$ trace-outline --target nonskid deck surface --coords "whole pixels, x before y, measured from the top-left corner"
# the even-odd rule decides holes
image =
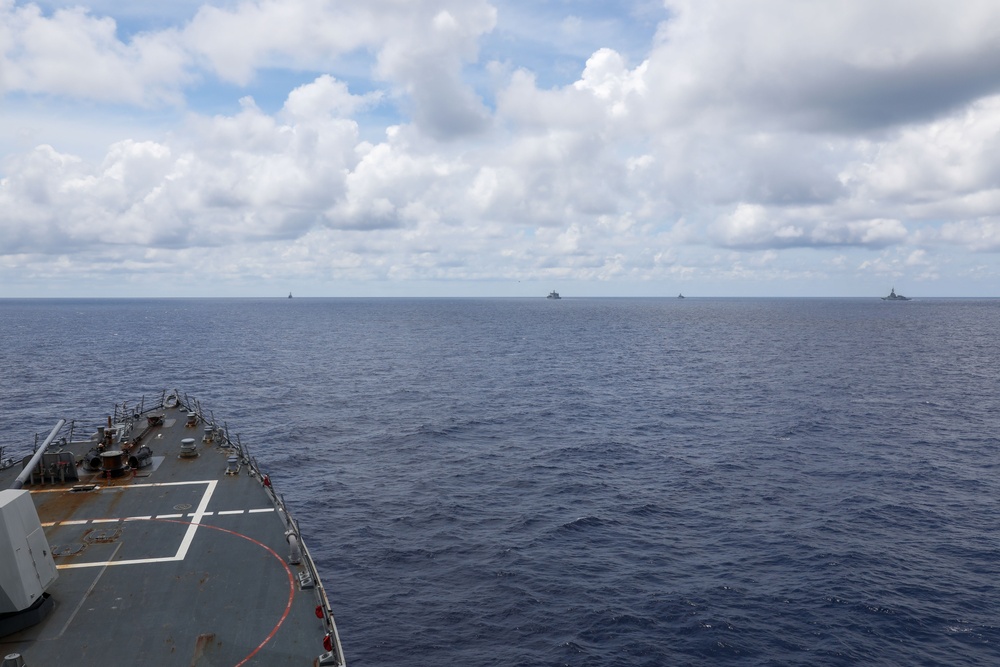
[[[153,451],[149,465],[115,477],[78,466],[79,481],[27,483],[58,570],[58,578],[47,591],[56,602],[54,610],[40,624],[0,639],[1,654],[21,653],[28,667],[39,665],[313,665],[326,653],[324,664],[344,664],[328,602],[306,552],[298,565],[289,563],[292,550],[286,533],[294,526],[265,476],[261,475],[243,450],[199,419],[190,427],[187,408],[159,409],[163,424],[150,429],[141,442]],[[86,456],[93,443],[63,444],[79,460]],[[9,488],[21,465],[0,473],[0,488]],[[187,439],[198,455],[181,457],[182,440]],[[328,632],[334,649],[331,655],[323,645]],[[144,430],[143,418],[131,430]]]

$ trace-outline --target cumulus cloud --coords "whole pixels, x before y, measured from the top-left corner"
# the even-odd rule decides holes
[[[856,188],[869,198],[894,202],[905,202],[932,207],[942,202],[969,208],[968,213],[976,213],[976,203],[996,212],[996,198],[978,199],[969,195],[994,192],[1000,180],[1000,163],[996,159],[1000,146],[1000,96],[990,96],[973,102],[959,113],[929,123],[904,126],[892,140],[874,143],[867,147],[869,157],[847,165],[842,175],[845,184]]]
[[[461,77],[462,64],[476,59],[478,38],[493,29],[496,21],[496,9],[482,2],[464,3],[454,1],[430,16],[422,16],[415,20],[408,31],[400,31],[394,40],[388,41],[379,53],[377,70],[384,78],[398,83],[412,102],[414,120],[436,138],[447,138],[471,134],[483,130],[488,123],[488,113],[481,101]]]
[[[335,67],[339,57],[362,48],[377,52],[373,73],[394,88],[404,105],[411,104],[414,121],[432,136],[443,139],[482,131],[488,123],[488,112],[462,75],[462,64],[476,60],[477,40],[495,26],[496,10],[484,1],[433,0],[405,3],[390,0],[332,3],[321,0],[252,0],[228,9],[204,6],[182,32],[187,48],[223,79],[245,86],[260,68],[278,66],[303,68]]]
[[[125,43],[117,37],[117,24],[113,18],[93,16],[83,8],[61,9],[46,17],[34,3],[18,7],[12,0],[0,0],[0,92],[16,91],[140,105],[151,105],[164,102],[175,103],[180,100],[180,88],[191,80],[188,69],[188,59],[174,30],[137,35]]]
[[[356,166],[357,124],[329,115],[330,106],[299,104],[310,95],[310,86],[336,89],[334,82],[324,79],[294,91],[288,100],[299,115],[295,124],[282,123],[263,112],[249,99],[244,100],[241,112],[233,116],[193,118],[183,139],[168,143],[122,141],[111,146],[101,165],[90,165],[45,145],[4,165],[8,176],[0,181],[0,199],[6,212],[4,225],[15,241],[4,249],[17,252],[92,248],[99,245],[130,244],[159,247],[212,246],[255,239],[294,237],[309,229],[346,191],[347,173]]]
[[[496,10],[484,1],[426,0],[402,4],[393,0],[330,3],[325,0],[246,0],[224,8],[205,4],[182,26],[139,33],[123,41],[114,18],[97,16],[80,7],[60,9],[46,16],[36,4],[19,5],[12,0],[0,1],[0,89],[146,105],[180,102],[183,88],[206,74],[237,85],[247,85],[262,68],[288,67],[309,70],[332,68],[340,57],[367,48],[378,53],[377,74],[413,98],[417,114],[437,134],[462,133],[482,126],[486,116],[479,101],[461,76],[462,64],[475,59],[477,40],[495,25]]]
[[[945,223],[941,228],[940,233],[941,240],[966,247],[978,252],[1000,252],[1000,219],[995,217],[990,219],[974,220],[966,220]]]
[[[89,161],[45,139],[8,155],[0,168],[0,206],[5,258],[141,246],[150,268],[174,256],[200,263],[222,244],[247,254],[243,267],[262,267],[275,252],[288,260],[288,270],[369,279],[493,280],[515,274],[593,281],[811,276],[890,270],[928,279],[941,269],[941,253],[1000,253],[1000,150],[999,15],[987,1],[964,0],[955,6],[910,1],[821,3],[784,0],[670,0],[656,36],[636,58],[597,42],[572,74],[553,86],[510,54],[504,62],[481,62],[481,46],[506,6],[481,0],[356,1],[250,0],[201,8],[171,27],[123,35],[114,20],[77,8],[45,13],[36,6],[0,0],[0,89],[16,96],[54,96],[162,109],[188,107],[181,121],[153,138],[122,137]],[[262,71],[296,72],[295,84],[259,105],[247,91],[235,112],[199,111],[195,81],[250,87]],[[580,17],[559,16],[550,29],[584,34]],[[369,70],[360,87],[356,60],[342,78],[337,67],[358,53]],[[809,263],[798,253],[819,252],[825,260]]]
[[[740,248],[820,247],[833,246],[853,246],[879,248],[905,242],[908,237],[908,230],[899,220],[889,219],[847,220],[809,219],[815,212],[796,209],[792,211],[770,209],[758,204],[740,204],[732,211],[719,217],[710,228],[711,237],[719,244],[727,247]]]
[[[647,62],[632,70],[628,70],[624,58],[618,53],[606,47],[598,51],[587,61],[581,79],[573,84],[574,89],[590,91],[597,98],[604,100],[610,113],[615,116],[624,116],[629,111],[627,106],[630,97],[635,96],[637,105],[648,92],[648,85],[645,79]]]
[[[889,127],[901,123],[926,121],[1000,89],[1000,72],[995,65],[1000,57],[1000,16],[991,0],[967,0],[958,5],[900,0],[873,3],[853,2],[831,3],[778,0],[744,3],[728,0],[671,0],[666,3],[677,18],[663,24],[658,41],[650,56],[649,77],[659,100],[679,113],[695,113],[707,107],[734,120],[764,125],[788,125],[812,131],[846,132]]]
[[[349,118],[364,107],[377,104],[381,96],[378,92],[362,96],[352,95],[344,82],[338,81],[329,75],[322,75],[313,82],[299,87],[291,91],[282,109],[290,118],[306,121],[334,117]]]

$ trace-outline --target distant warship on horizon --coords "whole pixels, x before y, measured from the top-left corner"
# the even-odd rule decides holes
[[[897,295],[893,287],[889,295],[881,298],[882,300],[897,301],[908,301],[912,299],[901,295]]]

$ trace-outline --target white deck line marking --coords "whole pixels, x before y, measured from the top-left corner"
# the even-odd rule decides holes
[[[76,606],[57,636],[53,639],[59,639],[63,635],[77,615],[84,604],[92,593],[98,582],[106,570],[106,566],[100,570],[95,578]],[[120,541],[116,546],[112,554],[112,558],[116,555],[122,546]]]
[[[45,489],[31,489],[29,490],[31,494],[50,493],[68,492],[69,490],[65,488],[49,488]]]
[[[59,522],[59,525],[65,525],[63,526],[74,525],[84,525],[90,522],[87,520],[67,520],[65,521]]]
[[[187,514],[187,517],[192,518],[199,516],[213,516],[215,512],[205,512],[200,514],[200,515],[197,512],[193,513]]]
[[[203,516],[207,514],[206,510],[210,500],[216,488],[218,480],[211,480],[207,482],[207,487],[195,512],[187,531],[175,556],[176,560],[183,560],[185,557]]]
[[[55,526],[59,522],[42,522],[41,525],[43,527],[51,527]]]
[[[206,489],[194,513],[190,515],[192,518],[179,547],[174,556],[156,558],[138,559],[115,561],[101,561],[82,563],[74,563],[57,565],[57,569],[73,569],[89,567],[102,567],[126,565],[171,562],[184,560],[203,516],[208,516],[212,514],[205,511],[217,485],[217,480],[205,480],[201,481],[139,484],[126,487],[116,487],[117,489],[144,488],[198,484],[206,484]],[[92,523],[101,523],[118,522],[120,519],[93,519]]]
[[[144,516],[136,516],[128,517],[124,518],[124,521],[150,520],[152,517],[151,515],[148,515]]]
[[[57,569],[74,569],[92,567],[100,567],[158,563],[179,561],[177,560],[184,560],[171,555],[171,557],[167,557],[143,559],[139,559],[115,561],[101,561],[86,563],[77,563],[57,565]]]
[[[184,514],[178,513],[176,514],[170,514],[156,515],[155,519],[179,519],[183,517]]]
[[[227,510],[223,511],[217,511],[215,515],[232,515],[243,514],[246,510]]]
[[[261,509],[251,509],[247,511],[250,513],[259,513],[274,512],[274,508],[263,508]]]

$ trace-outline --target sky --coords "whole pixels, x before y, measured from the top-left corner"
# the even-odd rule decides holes
[[[282,0],[127,2],[121,0],[0,0],[0,297],[375,296],[543,296],[555,288],[565,296],[884,296],[892,288],[908,296],[1000,297],[1000,6],[993,0]]]

